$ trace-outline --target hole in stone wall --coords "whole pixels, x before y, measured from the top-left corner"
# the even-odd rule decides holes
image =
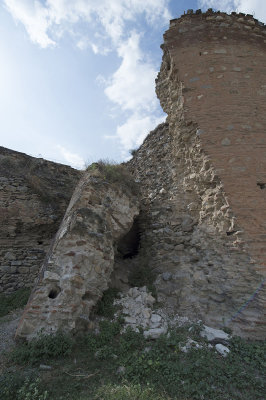
[[[132,227],[128,233],[118,242],[117,249],[118,253],[122,256],[123,259],[132,258],[138,254],[140,245],[140,231],[139,222],[138,218],[135,218]]]
[[[228,231],[226,232],[227,236],[230,236],[237,232],[238,231],[232,230],[234,231]]]
[[[265,189],[266,187],[266,183],[258,182],[257,185],[258,187],[259,185],[260,189]]]
[[[39,240],[37,241],[38,245],[42,245],[43,243],[43,241]]]
[[[52,288],[49,293],[48,296],[49,298],[54,299],[57,297],[61,290],[57,285],[56,287]]]

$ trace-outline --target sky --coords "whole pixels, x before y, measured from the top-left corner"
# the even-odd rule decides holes
[[[188,9],[206,9],[210,8],[230,12],[234,10],[252,14],[261,21],[266,23],[266,0],[261,0],[0,0],[0,145],[15,150],[72,166],[79,169],[100,159],[106,159],[119,162],[130,159],[130,150],[137,148],[151,130],[164,121],[166,116],[162,110],[155,94],[155,79],[160,68],[162,53],[160,45],[163,41],[163,34],[168,28],[170,19],[179,17]]]

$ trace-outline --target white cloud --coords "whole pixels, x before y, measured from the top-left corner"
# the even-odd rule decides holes
[[[252,14],[261,21],[266,22],[266,4],[265,0],[198,0],[198,4],[202,7],[207,8],[211,7],[216,9],[228,12],[235,11],[242,12],[248,14]]]
[[[75,153],[73,153],[68,150],[64,147],[60,145],[57,145],[56,147],[59,151],[63,157],[64,160],[73,167],[76,168],[80,169],[84,168],[85,163],[82,157]]]
[[[49,11],[43,7],[41,3],[37,0],[33,2],[30,0],[4,0],[7,8],[17,22],[22,22],[30,38],[34,43],[39,44],[42,48],[55,45],[55,43],[48,35],[48,31],[51,23],[49,15]]]
[[[55,44],[56,37],[61,36],[64,31],[70,32],[76,23],[81,22],[89,23],[88,27],[93,27],[95,31],[103,29],[109,38],[116,44],[122,39],[126,32],[125,27],[126,22],[131,21],[137,21],[140,15],[144,15],[147,23],[151,25],[156,21],[165,22],[171,18],[167,8],[168,0],[98,0],[97,2],[94,0],[48,0],[44,3],[39,0],[3,0],[6,7],[16,21],[20,21],[25,27],[31,39],[34,43],[38,43],[41,47],[47,47]]]
[[[165,117],[157,117],[153,115],[146,115],[146,116],[136,113],[134,113],[129,117],[125,123],[117,128],[117,135],[120,140],[124,150],[126,151],[134,148],[140,146],[140,145],[148,133],[153,129],[160,123],[162,123],[165,119]]]
[[[96,0],[47,0],[43,2],[39,0],[4,0],[6,7],[15,19],[23,24],[31,40],[44,48],[55,45],[66,32],[74,37],[77,47],[83,50],[91,48],[94,54],[100,54],[105,55],[112,50],[116,52],[121,61],[119,68],[108,79],[102,78],[98,79],[105,88],[105,93],[109,100],[124,113],[124,123],[117,127],[116,136],[121,144],[123,151],[140,144],[145,136],[163,118],[157,114],[159,109],[154,88],[154,82],[157,72],[153,64],[141,50],[140,45],[142,37],[140,21],[144,18],[147,24],[152,27],[167,25],[171,16],[167,7],[169,0]],[[73,164],[79,165],[83,160],[77,155],[69,152],[61,146],[59,148],[66,160]]]
[[[157,72],[151,63],[146,60],[140,49],[139,45],[140,35],[133,31],[130,38],[119,46],[117,51],[122,60],[120,67],[118,69],[113,75],[105,91],[105,93],[110,100],[120,106],[124,110],[138,111],[141,109],[149,112],[154,111],[157,103],[154,91],[154,82]]]
[[[151,62],[145,59],[144,55],[140,48],[140,41],[141,35],[133,31],[128,40],[124,42],[118,47],[117,52],[122,59],[121,65],[106,84],[105,93],[109,99],[123,110],[130,112],[127,120],[121,125],[117,127],[116,136],[121,144],[123,157],[128,150],[139,146],[148,133],[164,120],[164,117],[157,116],[158,108],[158,101],[155,94],[155,79],[157,72]]]

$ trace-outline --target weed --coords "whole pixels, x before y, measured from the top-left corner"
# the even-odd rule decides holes
[[[23,343],[16,346],[10,354],[10,359],[15,362],[19,364],[27,364],[34,365],[39,362],[47,359],[60,357],[69,355],[71,353],[74,342],[72,338],[68,335],[64,334],[58,331],[55,335],[47,335],[41,334],[30,342]]]
[[[264,376],[265,364],[265,342],[249,342],[239,338],[232,338],[230,346],[230,354],[226,357],[222,357],[213,349],[209,349],[204,340],[199,335],[198,329],[188,330],[188,327],[171,329],[167,335],[162,335],[158,340],[151,340],[145,339],[142,333],[135,332],[129,328],[121,334],[121,324],[117,321],[113,322],[106,320],[100,322],[98,334],[91,333],[75,344],[75,363],[71,363],[71,356],[67,360],[56,360],[56,367],[46,381],[50,395],[49,399],[80,400],[95,399],[99,400],[112,399],[156,399],[200,400],[204,399],[219,400],[263,400],[265,396]],[[68,355],[72,348],[68,346],[67,351],[60,349],[59,339],[47,347],[42,341],[42,348],[46,356]],[[194,348],[184,354],[179,347],[186,342],[189,337],[202,344],[202,348]],[[121,366],[125,366],[125,371],[123,377],[117,375],[116,370]],[[43,352],[37,348],[38,358],[35,351],[31,350],[35,355],[34,360],[42,358]],[[91,376],[89,382],[78,376]],[[65,367],[71,372],[64,378]],[[77,372],[75,377],[73,370],[79,371],[84,369],[86,373]],[[6,399],[11,400],[12,396]]]
[[[0,294],[0,317],[2,317],[8,314],[9,312],[18,308],[21,308],[25,306],[28,300],[30,293],[31,290],[28,288],[22,288],[14,292],[9,295]]]
[[[17,400],[47,400],[48,398],[48,392],[46,391],[43,392],[39,387],[40,383],[40,379],[36,379],[36,380],[32,382],[28,379],[27,379],[18,391],[17,394]]]
[[[118,296],[119,290],[115,288],[109,288],[104,292],[102,297],[98,302],[96,306],[95,311],[98,315],[108,318],[113,318],[115,311],[117,311],[117,307],[113,304],[115,299],[119,297]]]
[[[137,195],[139,190],[138,189],[138,185],[135,181],[134,178],[126,167],[125,165],[112,162],[105,160],[100,160],[96,163],[94,163],[87,167],[87,171],[93,172],[94,171],[99,171],[106,181],[112,184],[120,184],[124,189],[129,190],[131,194]]]
[[[6,373],[1,375],[0,376],[0,389],[1,399],[4,400],[12,400],[16,399],[17,393],[19,389],[23,384],[25,380],[24,376],[20,373]]]
[[[129,150],[129,153],[133,156],[137,153],[138,149],[133,149]]]
[[[170,397],[159,394],[157,390],[153,387],[142,386],[138,384],[125,383],[121,385],[108,384],[101,387],[96,393],[95,400],[126,400],[124,399],[133,400],[166,400]]]

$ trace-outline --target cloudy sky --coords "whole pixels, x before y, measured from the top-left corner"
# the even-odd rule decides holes
[[[154,81],[160,67],[162,53],[160,48],[163,33],[168,27],[170,18],[178,18],[186,9],[211,8],[229,11],[236,10],[253,14],[262,21],[266,23],[266,0],[78,0],[0,0],[0,145],[35,156],[53,160],[79,168],[101,158],[119,161],[129,158],[129,150],[138,147],[149,132],[165,119],[154,91]]]

